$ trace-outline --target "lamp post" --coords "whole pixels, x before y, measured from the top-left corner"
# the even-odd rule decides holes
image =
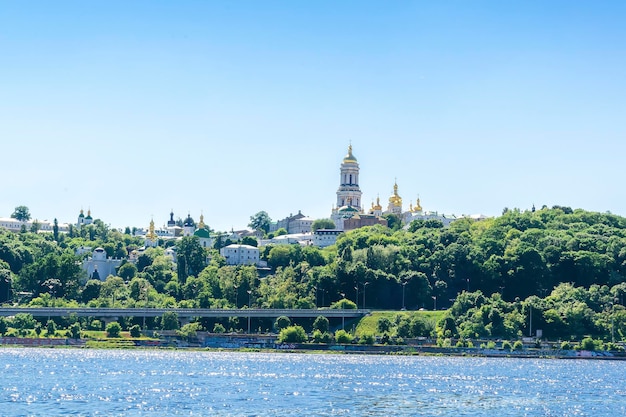
[[[251,295],[252,291],[251,290],[247,290],[247,292],[249,296],[248,310],[250,310],[251,306]],[[251,319],[250,312],[248,312],[248,334],[250,334]]]
[[[233,285],[233,286],[235,290],[235,307],[237,310],[238,306],[238,291],[239,285]]]
[[[529,337],[532,337],[532,306],[533,305],[529,304]]]
[[[5,277],[4,281],[7,285],[6,301],[8,305],[9,304],[10,298],[10,292],[12,281],[12,280],[9,276]]]
[[[363,286],[363,303],[362,308],[364,309],[366,308],[365,297],[365,291],[366,287],[369,283],[370,282],[366,282],[362,284]]]
[[[313,288],[315,291],[315,306],[317,310],[318,307],[318,288],[319,287],[315,286]]]
[[[437,297],[435,296],[431,296],[431,298],[432,298],[434,302],[434,306],[433,310],[436,311],[436,307]],[[445,300],[444,301],[445,303]]]
[[[407,283],[407,281],[404,281],[402,284],[402,310],[406,310],[405,303],[405,287]]]
[[[345,302],[342,302],[342,330],[345,330],[345,317],[344,310],[343,312],[345,306]],[[341,297],[342,295],[342,300],[345,300],[345,293],[340,293]]]
[[[355,303],[358,310],[358,281],[357,284],[354,288],[356,290]]]

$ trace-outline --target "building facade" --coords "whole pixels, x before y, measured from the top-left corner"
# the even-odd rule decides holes
[[[226,265],[255,265],[259,264],[259,256],[260,252],[258,248],[253,246],[240,244],[232,244],[220,249],[220,253],[226,260]]]

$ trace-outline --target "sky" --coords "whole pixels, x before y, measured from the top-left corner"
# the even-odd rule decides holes
[[[360,184],[366,208],[378,195],[384,207],[396,181],[406,207],[419,196],[424,210],[456,215],[471,214],[500,215],[503,209],[560,205],[626,216],[623,164],[626,144],[626,2],[540,1],[317,1],[313,2],[241,1],[67,1],[0,2],[0,217],[9,217],[17,205],[26,205],[35,219],[75,222],[81,208],[113,227],[163,225],[173,209],[176,218],[203,214],[206,225],[221,231],[245,228],[253,214],[264,209],[274,221],[299,212],[314,218],[329,218],[339,184],[339,166],[351,143],[360,167]]]

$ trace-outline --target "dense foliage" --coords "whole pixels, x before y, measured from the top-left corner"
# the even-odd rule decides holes
[[[451,308],[449,318],[436,328],[443,337],[514,336],[529,334],[531,314],[534,329],[542,329],[546,336],[559,338],[612,332],[621,337],[625,314],[622,307],[626,290],[626,219],[619,216],[560,207],[545,208],[535,211],[506,210],[501,217],[479,221],[461,219],[444,228],[440,221],[415,221],[406,228],[367,227],[341,234],[335,245],[324,249],[294,245],[269,245],[260,248],[262,257],[272,269],[269,274],[250,266],[228,266],[215,249],[203,249],[195,237],[162,242],[160,247],[144,249],[133,264],[126,260],[131,251],[141,248],[143,241],[127,233],[111,230],[100,220],[65,234],[0,231],[0,300],[40,306],[86,305],[96,307],[211,307],[312,308],[317,307],[395,309],[432,309]],[[109,257],[125,259],[114,276],[89,281],[81,266],[82,260],[89,252],[78,255],[80,247],[103,247]],[[401,333],[423,333],[419,323],[404,323]],[[165,254],[165,246],[176,245],[177,263]],[[253,216],[252,220],[264,220],[264,216]]]

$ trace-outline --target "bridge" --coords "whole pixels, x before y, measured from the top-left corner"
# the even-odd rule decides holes
[[[363,309],[210,309],[188,308],[74,308],[52,307],[27,307],[23,308],[9,307],[0,307],[0,316],[14,316],[21,313],[28,313],[35,317],[66,317],[73,315],[80,317],[114,318],[123,317],[159,317],[166,313],[176,313],[179,319],[186,320],[193,318],[203,318],[207,317],[214,318],[237,317],[264,318],[276,318],[280,316],[286,316],[292,318],[315,318],[319,316],[323,316],[329,319],[333,318],[340,319],[359,318],[369,314],[371,310]]]

